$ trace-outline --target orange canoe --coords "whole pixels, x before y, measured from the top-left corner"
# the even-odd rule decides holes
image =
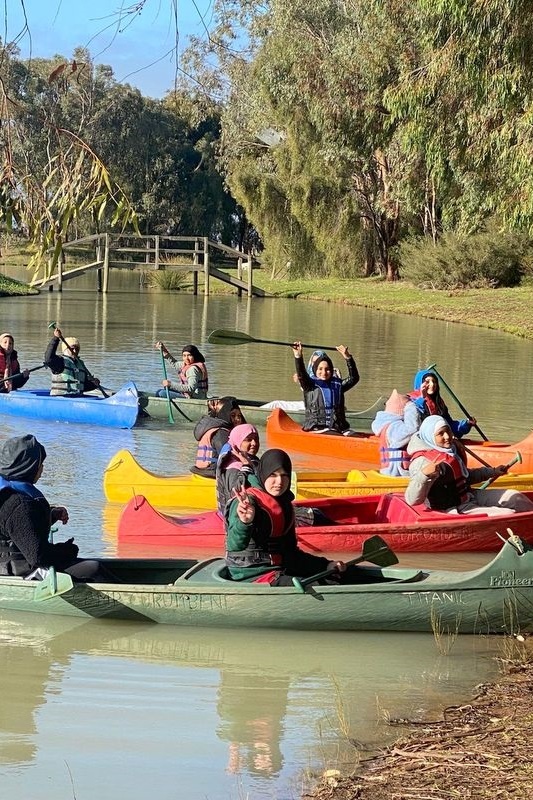
[[[338,434],[306,432],[281,409],[275,409],[267,419],[266,430],[268,447],[280,447],[290,453],[300,453],[334,461],[339,460],[348,461],[353,468],[367,469],[379,467],[379,438],[373,434],[361,433],[345,436]],[[522,441],[511,443],[463,439],[461,440],[474,455],[468,454],[468,466],[474,469],[484,462],[491,466],[495,466],[511,462],[519,451],[523,461],[513,466],[510,472],[516,474],[533,473],[533,430]]]

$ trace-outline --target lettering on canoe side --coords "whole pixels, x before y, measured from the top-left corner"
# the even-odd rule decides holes
[[[516,577],[516,574],[514,570],[502,570],[501,575],[491,576],[490,585],[491,587],[502,588],[528,586],[533,586],[533,577]]]
[[[227,607],[227,598],[223,595],[197,594],[189,594],[166,592],[145,592],[135,593],[118,591],[109,593],[108,597],[117,603],[133,608],[159,610],[170,609],[188,611],[225,611]]]
[[[432,591],[422,592],[402,592],[402,596],[406,597],[410,604],[427,605],[440,604],[463,605],[467,604],[462,592]]]

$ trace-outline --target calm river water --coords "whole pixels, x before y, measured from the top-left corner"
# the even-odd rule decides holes
[[[5,695],[0,708],[0,784],[5,795],[43,800],[110,800],[118,795],[143,800],[158,790],[164,797],[216,800],[227,798],[298,798],[311,778],[339,761],[350,769],[365,750],[398,733],[386,725],[387,718],[416,716],[467,696],[474,685],[494,674],[498,640],[468,637],[438,645],[430,635],[330,634],[182,630],[98,622],[82,623],[3,614],[0,618],[0,659]],[[355,355],[362,379],[349,395],[350,408],[365,408],[395,387],[406,392],[418,368],[434,363],[489,437],[516,441],[530,430],[528,377],[533,369],[533,345],[503,334],[332,304],[229,297],[206,298],[138,290],[135,276],[111,273],[111,292],[105,297],[92,292],[94,277],[67,286],[62,294],[46,292],[37,297],[1,299],[2,330],[13,332],[23,368],[40,364],[49,336],[48,323],[56,320],[66,335],[79,337],[85,362],[107,387],[115,389],[131,378],[143,389],[159,388],[162,375],[155,339],[162,339],[177,356],[183,343],[196,343],[208,358],[211,392],[249,397],[297,399],[291,348],[259,344],[234,347],[206,344],[208,333],[215,328],[236,328],[258,338],[346,344]],[[101,476],[112,455],[120,448],[130,449],[146,468],[163,473],[186,472],[196,450],[190,427],[148,424],[126,432],[5,417],[0,439],[32,431],[49,451],[40,486],[52,502],[66,504],[72,517],[64,535],[74,535],[84,555],[115,555],[117,509],[104,502]],[[416,558],[421,562],[460,568],[481,563],[484,557],[477,556]],[[33,373],[30,386],[49,386],[50,374],[44,370]]]

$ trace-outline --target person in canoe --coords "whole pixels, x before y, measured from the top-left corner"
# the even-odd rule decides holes
[[[25,370],[21,371],[17,352],[14,348],[14,337],[10,332],[5,332],[0,335],[0,393],[7,393],[20,388],[25,385],[29,377],[29,370]]]
[[[380,437],[380,473],[393,477],[405,477],[409,475],[409,456],[407,452],[407,446],[413,434],[417,432],[421,421],[421,415],[415,403],[411,401],[408,395],[398,393],[395,388],[387,400],[383,411],[378,411],[371,425],[373,433]]]
[[[255,474],[259,464],[259,459],[257,455],[260,445],[259,435],[256,427],[247,423],[236,426],[230,430],[227,443],[221,448],[216,467],[216,483],[217,505],[219,514],[224,517],[226,507],[234,495],[233,489],[248,485],[250,476]]]
[[[44,363],[52,370],[52,382],[50,396],[79,396],[86,392],[96,389],[100,386],[100,380],[90,373],[83,360],[79,357],[80,347],[79,339],[72,337],[64,338],[62,332],[59,328],[55,328],[44,356]],[[62,340],[62,356],[57,355],[57,347]]]
[[[424,418],[431,415],[438,415],[444,417],[448,423],[455,437],[460,438],[468,434],[477,421],[473,418],[457,420],[453,420],[445,403],[440,394],[440,387],[438,377],[432,369],[426,370],[422,369],[416,373],[413,384],[414,391],[410,395],[411,399],[416,405],[423,419]]]
[[[334,431],[347,435],[351,432],[346,418],[344,394],[359,382],[359,375],[355,361],[346,346],[340,345],[336,348],[346,361],[349,374],[347,378],[342,379],[334,374],[334,368],[331,359],[326,355],[317,358],[312,366],[313,378],[308,375],[303,359],[301,342],[297,341],[292,345],[298,379],[304,394],[305,416],[303,431]]]
[[[206,477],[215,478],[217,462],[222,448],[228,441],[230,432],[233,428],[246,422],[236,398],[231,395],[219,398],[208,400],[208,413],[196,423],[193,433],[198,445],[195,465],[190,468],[190,472]]]
[[[182,360],[181,364],[173,357],[162,341],[157,341],[155,345],[156,349],[160,350],[166,360],[178,371],[178,385],[165,378],[162,382],[163,388],[157,391],[156,395],[164,398],[168,387],[170,397],[177,398],[192,398],[203,399],[207,398],[208,388],[208,374],[204,356],[194,344],[187,344],[182,349]]]
[[[470,487],[474,484],[503,475],[509,470],[507,465],[468,469],[461,456],[461,451],[454,442],[453,434],[447,419],[438,415],[431,415],[422,421],[419,431],[411,439],[408,446],[410,457],[409,474],[410,478],[405,494],[406,501],[411,505],[424,503],[432,509],[448,513],[500,515],[533,510],[533,504],[526,495],[516,490],[488,489],[474,489]]]
[[[292,585],[292,577],[308,577],[328,569],[335,569],[338,576],[347,569],[345,563],[307,553],[297,546],[294,509],[292,503],[294,496],[290,490],[292,466],[289,455],[281,449],[269,449],[260,457],[257,472],[261,488],[243,487],[234,490],[236,496],[226,508],[225,520],[226,534],[226,563],[232,580],[266,583],[275,586]]]
[[[30,579],[42,579],[50,566],[69,574],[75,581],[113,580],[96,560],[79,559],[77,546],[72,538],[66,541],[52,544],[49,539],[51,525],[58,522],[66,524],[69,518],[66,508],[59,506],[51,506],[35,485],[42,474],[46,451],[44,447],[32,434],[7,439],[0,448],[0,574],[7,576],[20,576]]]

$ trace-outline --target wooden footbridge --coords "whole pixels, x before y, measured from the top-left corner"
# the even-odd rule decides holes
[[[110,272],[115,269],[138,271],[140,283],[145,282],[147,273],[164,270],[185,274],[192,273],[193,293],[198,295],[199,275],[203,277],[203,294],[210,295],[210,279],[217,279],[236,288],[239,295],[264,297],[269,293],[253,285],[253,269],[259,266],[258,258],[214,241],[207,237],[113,234],[106,233],[93,235],[65,243],[55,274],[34,281],[33,286],[61,291],[65,281],[71,280],[89,272],[96,273],[96,291],[107,293],[109,288]]]

